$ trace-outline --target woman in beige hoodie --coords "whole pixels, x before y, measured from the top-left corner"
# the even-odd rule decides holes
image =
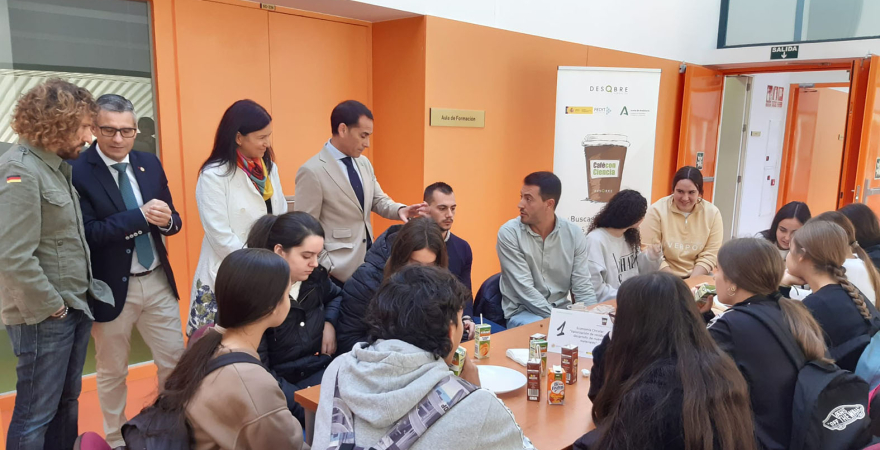
[[[688,165],[678,170],[673,179],[673,195],[662,198],[651,206],[640,228],[643,243],[650,245],[662,243],[664,260],[659,269],[683,278],[711,274],[717,266],[717,254],[723,242],[723,224],[720,212],[714,205],[703,199],[703,177],[699,170]]]
[[[260,363],[257,348],[266,329],[280,325],[287,316],[290,309],[289,291],[291,286],[289,264],[281,257],[266,249],[240,249],[229,254],[219,266],[215,293],[218,310],[217,323],[222,330],[210,329],[184,353],[157,400],[155,406],[184,417],[191,427],[195,450],[289,449],[298,450],[310,448],[303,441],[302,428],[288,409],[285,397],[276,380]],[[209,372],[207,368],[211,360],[220,355],[237,351],[253,358],[251,362],[236,362]]]

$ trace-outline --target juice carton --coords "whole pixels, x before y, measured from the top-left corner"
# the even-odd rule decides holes
[[[484,359],[489,357],[490,349],[491,327],[489,324],[477,324],[475,334],[475,357],[478,359]]]
[[[566,384],[570,385],[576,383],[578,379],[578,362],[579,364],[578,347],[576,344],[571,344],[561,348],[561,367],[566,373]]]
[[[565,391],[565,384],[566,372],[559,366],[554,365],[549,373],[548,380],[548,404],[553,405],[564,405]]]
[[[541,373],[543,377],[547,375],[547,360],[548,342],[545,340],[540,340],[536,339],[536,340],[531,341],[530,346],[529,359],[540,359],[542,363],[542,369]]]
[[[460,376],[464,366],[466,357],[467,357],[466,349],[460,346],[459,346],[454,355],[453,354],[452,364],[449,365],[450,370],[457,376]]]
[[[541,387],[541,363],[540,359],[530,359],[527,363],[527,401],[540,401]]]
[[[715,285],[703,284],[696,289],[695,296],[695,300],[699,303],[705,303],[708,296],[717,294]]]

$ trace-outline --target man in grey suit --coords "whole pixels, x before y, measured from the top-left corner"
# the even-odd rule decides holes
[[[325,243],[326,257],[321,260],[338,284],[344,283],[364,261],[365,256],[372,243],[373,235],[370,212],[374,212],[387,219],[406,221],[410,218],[426,214],[427,203],[422,203],[409,206],[395,202],[381,190],[370,161],[361,155],[369,146],[373,128],[373,117],[371,111],[359,101],[350,100],[338,104],[331,114],[332,136],[320,152],[301,166],[297,173],[294,210],[307,212],[319,220],[325,231]]]

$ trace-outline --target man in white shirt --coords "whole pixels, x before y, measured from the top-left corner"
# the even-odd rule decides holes
[[[561,194],[561,180],[552,172],[535,172],[525,177],[518,206],[520,215],[504,224],[499,230],[496,248],[501,266],[500,288],[502,296],[502,305],[508,328],[512,328],[541,320],[550,317],[553,308],[564,308],[572,303],[571,296],[576,303],[593,304],[597,301],[591,281],[587,258],[587,242],[582,230],[578,226],[556,214],[556,210]]]
[[[338,104],[331,113],[331,124],[332,136],[320,152],[300,167],[297,173],[294,210],[307,212],[319,220],[325,231],[325,256],[320,263],[330,270],[331,277],[338,285],[344,283],[364,261],[366,253],[372,244],[373,234],[370,213],[374,212],[387,219],[406,221],[410,218],[426,214],[427,203],[422,203],[409,206],[395,202],[382,191],[370,161],[361,154],[370,146],[370,137],[373,133],[373,117],[371,111],[364,105],[352,99]]]
[[[110,285],[116,306],[95,303],[92,307],[95,320],[92,330],[96,343],[97,384],[107,440],[113,448],[124,446],[120,427],[126,422],[125,411],[127,393],[126,380],[132,328],[136,326],[150,349],[157,367],[160,392],[184,349],[177,290],[162,237],[176,234],[181,228],[181,220],[174,208],[166,177],[158,158],[151,154],[132,150],[137,132],[137,120],[132,103],[120,95],[108,94],[97,99],[99,111],[91,131],[97,140],[73,164],[73,184],[79,193],[86,238],[92,253],[91,259],[94,276]]]

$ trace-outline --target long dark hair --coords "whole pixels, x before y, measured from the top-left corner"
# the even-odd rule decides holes
[[[237,101],[226,110],[217,129],[213,146],[212,152],[200,168],[200,172],[213,165],[223,166],[227,167],[227,173],[232,173],[236,166],[237,150],[236,135],[240,132],[243,136],[262,129],[271,124],[272,118],[265,108],[253,101],[245,99]],[[274,156],[273,148],[269,147],[263,157],[265,167],[266,177],[271,172]]]
[[[646,200],[638,191],[626,189],[615,194],[593,219],[588,232],[591,232],[597,228],[626,229],[624,236],[625,240],[636,253],[640,250],[641,242],[639,228],[631,228],[645,217],[648,205]]]
[[[776,294],[785,271],[785,262],[780,258],[775,246],[766,240],[755,238],[739,238],[730,241],[722,246],[718,254],[718,264],[724,276],[739,288],[754,294],[777,299],[783,315],[794,338],[808,360],[819,360],[830,361],[825,358],[826,348],[822,329],[802,302],[792,300]]]
[[[703,195],[703,184],[704,182],[702,174],[700,170],[691,166],[683,166],[675,173],[672,184],[673,192],[678,182],[686,179],[692,181],[695,185],[700,195]]]
[[[218,269],[215,286],[215,296],[218,312],[218,325],[228,329],[240,328],[255,322],[273,312],[283,298],[290,283],[289,264],[281,257],[267,249],[239,249],[225,257]],[[179,415],[179,420],[184,420],[186,406],[195,394],[206,375],[207,365],[214,356],[221,342],[222,336],[219,332],[209,330],[186,350],[165,383],[165,388],[155,401],[154,406]]]
[[[876,215],[868,206],[860,203],[853,203],[843,207],[839,211],[848,217],[855,228],[857,240],[862,247],[871,247],[880,244],[880,224]]]
[[[294,212],[288,212],[278,216],[270,214],[264,215],[253,224],[247,238],[246,246],[250,248],[264,248],[273,251],[276,245],[280,245],[286,250],[300,245],[307,237],[315,235],[325,238],[324,231],[319,221],[306,212],[298,211]]]
[[[777,244],[777,232],[779,225],[782,220],[793,218],[797,220],[802,225],[806,223],[811,217],[810,209],[806,203],[797,201],[792,201],[781,207],[774,217],[769,229],[759,232],[762,237],[773,244]]]
[[[709,334],[689,289],[680,278],[664,273],[654,273],[633,278],[622,283],[618,292],[618,304],[613,338],[605,356],[606,366],[604,383],[593,405],[592,416],[601,431],[598,449],[629,448],[634,430],[621,429],[618,417],[635,413],[623,410],[620,400],[647,380],[648,373],[664,360],[674,360],[683,392],[681,415],[685,448],[691,450],[712,448],[717,441],[721,448],[733,450],[753,450],[755,446],[750,399],[747,384],[731,358],[719,348]],[[668,395],[652,408],[657,411],[665,411],[664,405],[676,405],[675,399]],[[654,416],[645,420],[661,420]]]
[[[863,262],[868,273],[871,285],[875,293],[880,293],[880,275],[866,251],[861,246],[856,238],[856,230],[852,223],[845,214],[839,211],[828,211],[817,216],[812,220],[823,220],[835,223],[843,229],[847,236],[851,251]]]
[[[435,265],[445,268],[448,268],[448,257],[442,230],[436,222],[430,218],[418,217],[407,222],[397,234],[391,249],[391,253],[384,269],[384,278],[386,279],[408,264],[412,253],[424,249],[428,249],[436,255]]]

